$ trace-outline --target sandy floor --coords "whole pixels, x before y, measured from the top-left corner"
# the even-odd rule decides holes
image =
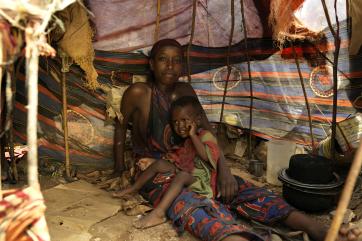
[[[78,241],[143,241],[147,240],[152,241],[191,241],[198,240],[187,233],[181,236],[177,234],[169,223],[164,224],[144,230],[139,230],[132,227],[132,223],[136,218],[136,216],[127,216],[121,209],[121,204],[119,199],[112,198],[110,193],[98,188],[97,186],[81,180],[70,183],[64,183],[64,179],[59,176],[40,175],[40,180],[47,207],[46,217],[48,224],[52,240],[57,241],[77,240]],[[281,188],[268,185],[265,181],[265,177],[257,178],[248,173],[245,165],[232,161],[230,164],[233,174],[238,175],[252,182],[258,186],[264,186],[276,192],[281,192]],[[351,201],[350,206],[356,216],[353,221],[361,223],[362,211],[362,192],[361,185],[358,185]],[[331,223],[331,216],[328,211],[324,213],[312,214],[317,219],[326,224]],[[3,188],[14,188],[15,186],[4,184]],[[17,186],[24,185],[25,181],[21,180]],[[289,232],[289,230],[282,228],[282,232]]]
[[[95,186],[84,181],[80,180],[69,184],[61,184],[46,190],[43,193],[47,206],[46,216],[51,236],[53,241],[85,241],[90,240],[103,241],[116,241],[120,240],[129,241],[142,241],[147,240],[151,241],[174,240],[179,240],[190,241],[197,240],[187,234],[180,238],[170,224],[166,223],[156,227],[144,230],[139,230],[132,227],[132,222],[137,218],[134,216],[128,216],[120,211],[120,200],[112,198],[109,193],[100,189]]]

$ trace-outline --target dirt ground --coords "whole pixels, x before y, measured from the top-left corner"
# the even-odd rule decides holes
[[[161,241],[165,240],[172,241],[191,241],[198,240],[189,234],[179,236],[172,227],[170,223],[166,223],[155,227],[144,230],[139,230],[132,227],[132,223],[137,217],[127,215],[122,210],[120,201],[111,197],[110,193],[100,189],[96,185],[81,181],[70,183],[66,183],[64,179],[60,175],[52,173],[41,172],[39,178],[48,209],[46,215],[52,240],[59,240],[63,241],[70,240],[85,241],[89,240],[96,241],[100,241],[104,240],[111,241],[142,241],[146,240],[153,241]],[[257,178],[250,174],[247,170],[247,162],[239,159],[234,160],[230,159],[228,163],[234,175],[238,175],[258,186],[263,186],[277,193],[281,194],[283,188],[267,184],[264,176]],[[362,196],[361,181],[359,180],[349,206],[355,216],[351,222],[360,222],[362,215]],[[324,212],[310,215],[328,225],[331,221],[331,216],[330,212]],[[273,234],[279,233],[281,237],[292,230],[279,226],[272,229]],[[26,183],[23,175],[20,181],[17,185],[2,184],[4,189],[20,187]],[[257,230],[255,224],[242,220],[244,224],[249,225],[252,229]],[[301,241],[303,236],[300,235],[292,239]]]

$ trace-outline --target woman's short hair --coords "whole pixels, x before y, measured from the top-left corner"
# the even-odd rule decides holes
[[[154,59],[158,51],[162,48],[167,46],[171,46],[179,48],[183,56],[183,48],[181,44],[177,41],[174,39],[163,39],[158,41],[153,45],[153,46],[150,52],[149,57],[150,59]]]

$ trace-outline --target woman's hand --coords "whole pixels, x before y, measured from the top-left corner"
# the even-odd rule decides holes
[[[229,168],[226,165],[226,164],[222,157],[219,161],[225,163],[217,166],[219,167],[218,174],[218,196],[222,195],[221,196],[222,200],[226,203],[229,203],[237,193],[238,191],[238,184],[235,178],[231,173]]]

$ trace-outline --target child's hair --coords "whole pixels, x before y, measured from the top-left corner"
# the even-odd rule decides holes
[[[202,110],[202,108],[197,98],[193,96],[183,96],[179,98],[171,103],[170,112],[172,116],[173,111],[178,107],[181,107],[192,106],[194,110],[197,114],[200,114]]]

